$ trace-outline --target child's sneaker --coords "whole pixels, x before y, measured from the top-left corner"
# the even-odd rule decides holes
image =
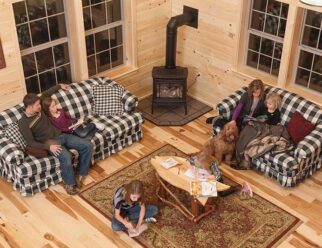
[[[148,223],[156,223],[157,221],[158,220],[154,217],[148,217],[150,218],[145,218],[145,222]]]

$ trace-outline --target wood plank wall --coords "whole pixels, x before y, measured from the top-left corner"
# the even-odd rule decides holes
[[[164,64],[165,42],[165,35],[166,25],[171,15],[171,0],[136,0],[136,30],[137,60],[138,69],[117,80],[138,96],[143,96],[149,94],[152,90],[151,70],[153,66]],[[12,3],[18,0],[0,0],[0,38],[2,41],[3,48],[7,65],[5,69],[0,69],[0,111],[10,107],[21,102],[25,92],[24,80],[19,48],[15,28],[14,18],[12,8]]]
[[[11,0],[0,0],[0,37],[5,58],[6,63],[6,67],[0,70],[0,110],[13,106],[21,101],[25,93],[25,88],[23,84],[23,75],[21,62],[18,42],[16,37],[15,26],[11,2]]]
[[[165,47],[166,25],[170,17],[182,13],[183,5],[185,5],[199,9],[199,25],[198,30],[184,25],[178,29],[177,65],[189,67],[189,94],[204,102],[214,105],[224,97],[243,85],[247,85],[252,79],[254,75],[237,72],[237,66],[240,37],[242,11],[245,0],[228,1],[224,0],[204,0],[200,1],[194,0],[136,0],[136,14],[135,25],[136,39],[134,43],[137,53],[137,69],[120,76],[114,75],[117,81],[139,97],[144,97],[152,92],[152,82],[151,71],[153,66],[165,65]],[[0,111],[20,102],[25,92],[23,75],[17,38],[16,37],[11,3],[18,0],[0,0],[0,35],[7,64],[6,68],[0,70]],[[280,0],[289,4],[300,5],[298,0]],[[312,99],[309,95],[301,91],[302,96]],[[315,101],[322,106],[322,101]]]
[[[177,64],[184,65],[189,68],[189,94],[193,95],[198,99],[215,105],[220,100],[234,90],[244,84],[248,84],[247,79],[236,74],[231,71],[233,65],[235,60],[235,54],[238,49],[238,42],[239,22],[241,11],[241,5],[242,1],[229,1],[229,5],[226,0],[218,0],[214,1],[208,0],[199,1],[187,0],[172,0],[172,15],[176,15],[182,13],[183,4],[199,10],[199,25],[197,29],[186,26],[181,27],[178,32],[178,49]]]
[[[143,97],[152,93],[152,67],[157,66],[164,65],[165,61],[165,48],[166,26],[171,16],[171,0],[137,0],[136,11],[136,30],[137,28],[136,37],[137,63],[138,69],[135,71],[121,77],[117,77],[117,81],[124,85],[129,90],[138,96]]]

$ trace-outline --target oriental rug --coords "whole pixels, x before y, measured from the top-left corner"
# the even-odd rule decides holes
[[[106,178],[80,193],[82,198],[111,220],[113,209],[112,199],[115,189],[119,186],[135,179],[141,180],[144,185],[146,202],[157,205],[159,209],[158,222],[154,224],[149,224],[149,229],[135,239],[142,245],[146,247],[165,247],[170,248],[187,247],[217,247],[224,248],[241,247],[250,248],[273,247],[283,240],[300,223],[299,219],[256,194],[251,198],[242,197],[238,191],[228,196],[216,198],[217,208],[215,212],[204,218],[199,223],[194,224],[185,218],[179,211],[164,204],[158,201],[156,194],[157,181],[155,175],[154,169],[150,163],[150,159],[155,156],[169,155],[186,157],[186,154],[172,146],[167,144]],[[223,182],[230,185],[236,185],[236,183],[225,177]],[[182,193],[177,193],[181,199],[189,199]]]

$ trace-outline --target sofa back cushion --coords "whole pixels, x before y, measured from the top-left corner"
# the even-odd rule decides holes
[[[73,117],[78,119],[80,116],[89,115],[93,112],[91,108],[93,102],[92,95],[92,87],[95,85],[101,84],[102,82],[101,78],[93,78],[91,79],[85,80],[78,83],[74,83],[70,84],[70,87],[66,90],[60,90],[53,95],[57,100],[61,107]]]
[[[4,128],[9,125],[16,122],[21,118],[24,113],[24,110],[23,103],[22,103],[10,108],[5,110],[0,113],[0,128]]]
[[[322,110],[315,104],[294,93],[292,93],[282,89],[268,86],[265,90],[266,93],[275,92],[282,97],[282,105],[280,110],[281,114],[281,124],[286,126],[290,120],[294,112],[297,111],[307,120],[314,125],[321,122],[322,118]]]
[[[93,113],[98,115],[109,116],[119,115],[123,114],[123,106],[121,100],[122,97],[124,92],[124,88],[122,86],[118,85],[103,84],[101,85],[97,85],[93,87]]]
[[[265,86],[265,93],[275,92],[282,97],[282,105],[280,110],[281,114],[281,124],[286,126],[290,120],[294,112],[297,111],[303,115],[303,117],[314,125],[321,122],[322,118],[322,110],[315,104],[311,102],[306,100],[302,97],[295,94],[282,89],[270,86]],[[220,115],[226,119],[230,119],[234,108],[236,107],[241,97],[247,89],[247,87],[243,87],[236,91],[218,103],[216,108]]]
[[[17,145],[20,150],[24,151],[26,147],[26,142],[21,133],[19,129],[19,127],[17,123],[13,123],[11,124],[10,124],[3,129],[3,135],[7,138],[13,143]]]

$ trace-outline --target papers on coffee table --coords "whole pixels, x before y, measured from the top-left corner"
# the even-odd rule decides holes
[[[206,178],[206,176],[210,175],[208,171],[206,169],[200,168],[193,166],[191,168],[187,169],[185,173],[184,174],[185,176],[196,179],[202,179],[202,180]]]
[[[217,191],[216,182],[206,181],[194,180],[196,181],[190,181],[190,194],[195,197],[217,197]]]
[[[168,169],[175,166],[179,164],[176,160],[170,157],[171,158],[164,159],[166,160],[161,161],[161,163],[160,163],[163,168]]]

